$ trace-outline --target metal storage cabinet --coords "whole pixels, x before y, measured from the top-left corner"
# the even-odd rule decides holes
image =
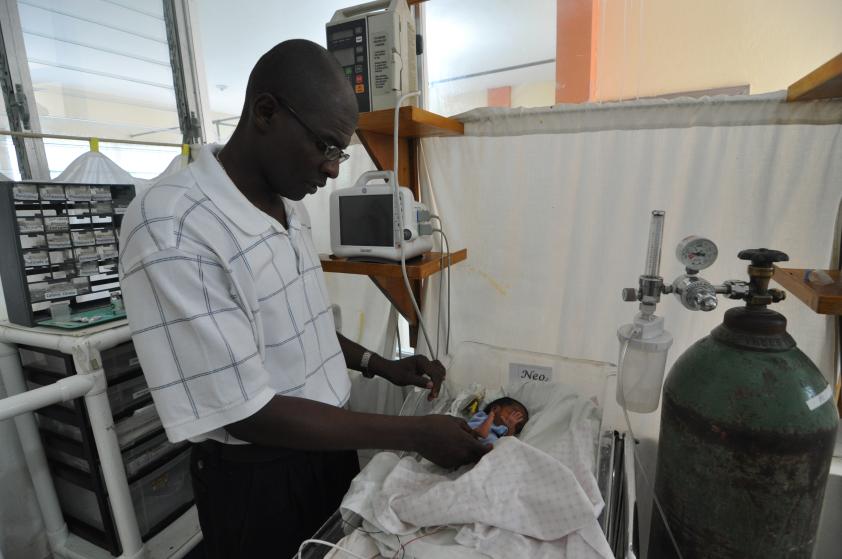
[[[52,318],[50,308],[57,303],[68,301],[72,314],[100,308],[109,304],[111,292],[119,292],[117,266],[119,230],[123,214],[135,194],[134,185],[96,185],[26,181],[22,182],[0,182],[0,272],[10,322],[27,326],[34,326]],[[106,317],[99,312],[99,321],[124,317],[124,313]],[[63,327],[69,328],[85,326],[83,322],[75,325],[71,322]]]

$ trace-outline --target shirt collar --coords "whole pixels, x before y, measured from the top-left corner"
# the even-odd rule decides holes
[[[252,204],[233,183],[215,156],[224,146],[217,144],[209,144],[200,149],[197,160],[189,167],[200,189],[229,220],[245,233],[254,236],[259,235],[271,227],[280,232],[286,232],[285,228],[275,219],[265,213]],[[288,223],[291,228],[300,228],[299,219],[294,204],[283,198]]]

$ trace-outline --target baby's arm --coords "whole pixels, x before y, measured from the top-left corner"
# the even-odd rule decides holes
[[[488,438],[489,434],[492,425],[493,425],[496,413],[495,411],[491,411],[488,415],[485,421],[477,428],[474,430],[484,438]]]

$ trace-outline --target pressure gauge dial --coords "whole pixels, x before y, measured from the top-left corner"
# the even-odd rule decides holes
[[[696,236],[688,236],[679,242],[676,251],[676,255],[678,259],[687,269],[699,271],[709,267],[714,263],[718,255],[718,249],[714,242],[708,239]]]

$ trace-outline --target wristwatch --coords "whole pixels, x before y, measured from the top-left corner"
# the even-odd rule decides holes
[[[363,354],[360,363],[360,370],[363,376],[367,378],[372,378],[375,376],[374,372],[368,369],[369,362],[373,354],[367,350]]]

